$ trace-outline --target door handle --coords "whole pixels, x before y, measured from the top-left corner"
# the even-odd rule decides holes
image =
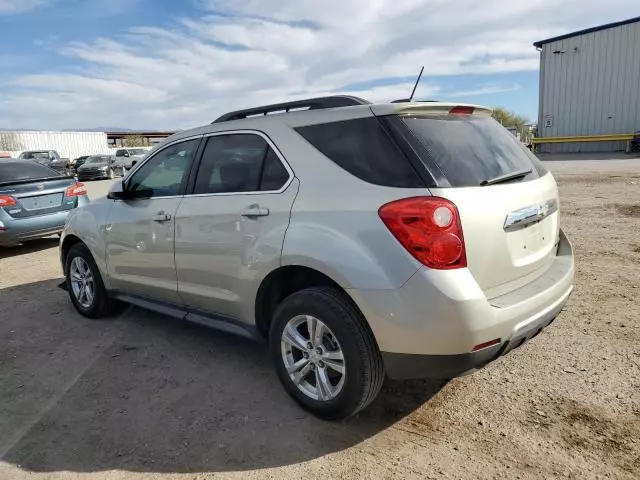
[[[270,212],[269,213],[269,209],[265,208],[260,208],[256,206],[253,206],[246,209],[241,212],[241,215],[247,217],[253,217],[268,216]]]
[[[158,222],[165,222],[171,220],[171,215],[165,213],[161,211],[152,217],[153,221]]]

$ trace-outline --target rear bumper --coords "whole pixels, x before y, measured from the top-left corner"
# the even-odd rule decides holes
[[[572,247],[562,231],[557,254],[554,261],[542,275],[527,285],[499,297],[487,299],[468,269],[439,271],[422,268],[398,290],[349,290],[350,294],[368,320],[384,358],[387,374],[393,378],[449,378],[483,366],[533,337],[553,321],[563,308],[573,288],[574,267]],[[473,352],[475,346],[496,340],[496,345]]]
[[[60,233],[63,229],[69,215],[74,209],[26,218],[18,219],[12,218],[0,211],[0,221],[3,227],[0,231],[0,246],[7,245],[11,245],[34,239],[41,238]],[[89,203],[88,197],[78,197],[78,207]]]
[[[478,351],[468,353],[448,355],[428,355],[406,354],[382,352],[383,359],[387,374],[390,378],[400,379],[435,378],[441,379],[457,377],[481,368],[491,362],[517,348],[538,334],[555,320],[561,311],[570,293],[562,299],[550,309],[542,313],[536,318],[516,329],[509,339],[494,346],[488,347]]]

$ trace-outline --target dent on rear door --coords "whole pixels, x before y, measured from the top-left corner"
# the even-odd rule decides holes
[[[249,323],[253,323],[255,296],[262,281],[270,272],[279,267],[284,236],[289,224],[291,207],[298,191],[299,181],[295,177],[284,192],[276,193],[191,196],[185,197],[176,214],[176,233],[175,254],[179,293],[185,304],[192,308]],[[257,217],[243,216],[242,212],[255,205],[269,211],[269,215]]]

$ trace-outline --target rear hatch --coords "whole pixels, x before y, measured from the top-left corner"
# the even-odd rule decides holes
[[[558,193],[555,181],[536,157],[512,134],[491,118],[489,109],[466,106],[408,104],[399,108],[399,114],[385,117],[392,127],[410,147],[411,151],[428,172],[431,183],[429,190],[433,195],[445,198],[456,204],[460,214],[468,267],[488,298],[499,296],[532,281],[546,271],[555,256],[559,233],[558,210]]]
[[[16,162],[0,163],[0,207],[10,216],[17,219],[49,214],[72,209],[77,205],[77,194],[74,189],[76,185],[75,178],[63,176],[49,168],[34,162]]]

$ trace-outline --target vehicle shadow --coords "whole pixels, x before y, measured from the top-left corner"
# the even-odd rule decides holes
[[[0,460],[36,472],[70,471],[81,472],[120,470],[139,472],[182,473],[241,471],[300,463],[354,446],[399,421],[429,400],[444,386],[444,382],[387,382],[378,400],[359,416],[340,422],[322,422],[295,405],[280,386],[264,346],[226,334],[190,325],[132,307],[119,317],[103,322],[87,321],[73,311],[64,292],[56,287],[59,279],[0,290],[0,339],[10,338],[0,378]],[[35,298],[27,307],[20,298]],[[19,312],[20,320],[10,320]]]
[[[39,239],[31,240],[24,243],[10,246],[0,246],[0,259],[4,258],[8,258],[21,255],[38,252],[39,251],[57,247],[59,243],[59,238],[56,236],[52,236]]]

